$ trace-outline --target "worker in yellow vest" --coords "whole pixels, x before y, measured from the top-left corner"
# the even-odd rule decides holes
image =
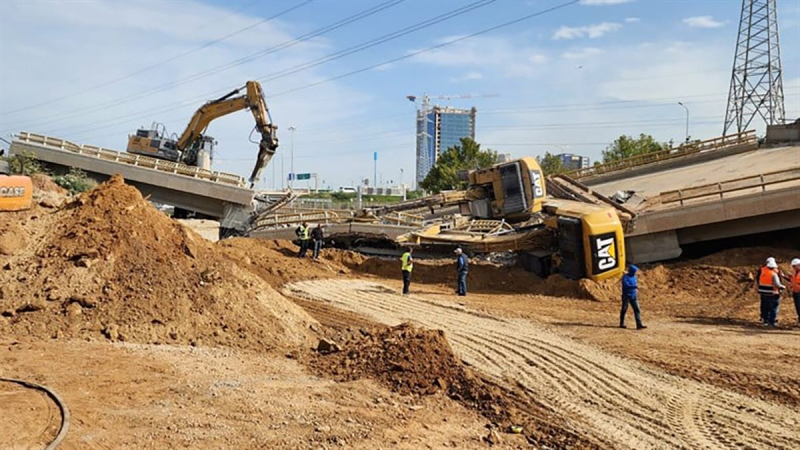
[[[298,257],[303,258],[306,256],[307,251],[309,247],[309,231],[308,223],[304,221],[295,231],[296,234],[300,241],[300,248],[299,252]]]
[[[413,247],[409,247],[406,252],[402,254],[401,260],[401,264],[403,284],[403,295],[407,295],[409,293],[409,289],[411,280],[411,275],[413,268]]]

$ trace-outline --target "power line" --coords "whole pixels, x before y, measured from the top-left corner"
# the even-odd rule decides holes
[[[210,69],[203,72],[186,77],[134,94],[112,100],[100,104],[77,109],[66,113],[60,113],[44,117],[45,121],[42,122],[38,119],[22,121],[27,126],[34,124],[38,126],[89,113],[100,111],[168,90],[174,87],[212,75],[246,63],[261,57],[276,53],[280,51],[343,27],[399,4],[406,0],[389,0],[311,32],[233,61]],[[207,95],[220,95],[228,92],[233,88],[228,88],[220,90],[216,90]],[[202,99],[209,98],[204,95]],[[194,102],[197,98],[189,101]],[[19,127],[19,122],[15,125]]]
[[[543,15],[550,13],[577,3],[581,0],[573,0],[568,2],[527,15],[474,33],[450,40],[434,46],[412,52],[405,55],[343,74],[303,86],[278,93],[271,96],[272,98],[295,92],[319,85],[334,81],[383,66],[414,57],[414,56],[451,45],[458,42],[503,28]]]
[[[493,3],[498,0],[480,0],[432,18],[371,40],[302,64],[272,74],[258,79],[261,81],[271,81],[301,72],[312,68],[376,46],[464,14],[473,10]],[[216,90],[186,102],[158,111],[163,112],[179,109],[199,99],[206,99],[213,95],[218,95],[229,90],[222,91]],[[100,110],[126,102],[124,98],[123,100],[116,101],[113,105],[107,104],[94,110]],[[82,109],[64,118],[81,115]],[[124,116],[120,116],[110,120],[133,116],[138,113],[133,113]],[[61,120],[61,119],[38,123],[40,125]],[[98,127],[87,131],[91,131],[104,127]],[[142,110],[146,112],[153,110]],[[275,96],[267,96],[271,98]]]
[[[274,15],[256,22],[250,25],[201,45],[135,71],[88,88],[43,102],[9,111],[0,113],[0,117],[44,106],[93,91],[130,78],[148,71],[154,68],[160,67],[219,43],[237,35],[287,14],[308,4],[316,0],[306,0],[301,3],[286,9]],[[259,1],[258,0],[248,4],[240,9],[244,9]]]

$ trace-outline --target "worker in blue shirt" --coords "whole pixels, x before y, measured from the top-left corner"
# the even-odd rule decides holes
[[[467,290],[468,261],[468,258],[461,248],[458,248],[454,251],[457,256],[457,262],[456,266],[457,270],[457,288],[456,293],[460,296],[466,296]]]
[[[625,318],[629,304],[633,308],[637,329],[639,330],[648,328],[642,324],[639,304],[638,301],[638,284],[637,275],[638,267],[634,265],[631,265],[627,273],[622,276],[622,305],[620,315],[620,328],[627,328],[625,324]]]

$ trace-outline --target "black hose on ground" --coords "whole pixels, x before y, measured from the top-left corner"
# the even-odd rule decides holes
[[[48,387],[31,382],[15,379],[0,377],[0,382],[6,382],[18,384],[26,388],[38,390],[43,392],[55,402],[59,409],[62,417],[60,428],[56,436],[45,448],[45,450],[55,450],[61,443],[66,436],[70,422],[70,413],[68,408],[64,402],[56,392]]]

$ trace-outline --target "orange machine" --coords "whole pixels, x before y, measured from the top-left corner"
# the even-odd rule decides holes
[[[6,162],[0,160],[0,212],[7,211],[18,211],[31,208],[32,204],[32,196],[33,188],[31,179],[26,176],[18,176],[10,175],[8,166]]]

